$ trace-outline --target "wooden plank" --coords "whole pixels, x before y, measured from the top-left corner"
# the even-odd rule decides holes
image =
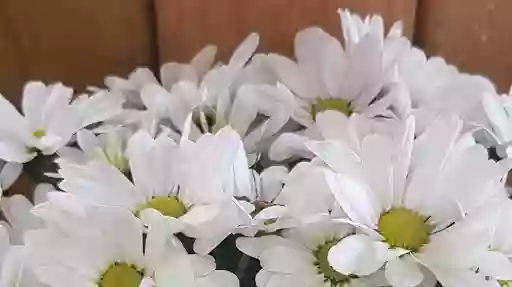
[[[152,68],[156,66],[156,52],[154,8],[152,1],[142,0],[94,0],[80,1],[58,0],[1,0],[0,5],[0,92],[15,104],[19,105],[22,87],[26,81],[33,79],[50,82],[61,81],[81,91],[88,84],[102,85],[104,77],[108,74],[126,75],[138,65],[150,66]],[[22,193],[27,195],[31,194],[35,184],[24,174],[6,194]]]
[[[151,1],[143,0],[97,0],[79,1],[57,0],[2,0],[0,4],[0,83],[0,92],[15,100],[19,100],[19,93],[24,82],[31,79],[39,79],[50,82],[61,81],[78,89],[83,89],[86,84],[101,84],[105,76],[111,73],[125,75],[139,65],[147,65],[154,67],[156,60],[156,52],[153,5]]]
[[[512,70],[512,58],[510,54],[512,50],[512,35],[509,30],[512,25],[512,18],[509,13],[512,9],[512,0],[480,0],[476,1],[458,0],[420,0],[417,13],[416,40],[417,44],[424,48],[429,55],[439,55],[445,57],[450,62],[467,72],[482,74],[491,78],[497,85],[501,91],[507,90],[512,82],[510,74]]]
[[[407,35],[412,35],[416,1],[412,0],[263,0],[218,0],[214,1],[206,0],[156,0],[156,8],[158,28],[159,52],[161,64],[170,60],[187,61],[206,44],[215,44],[219,47],[219,51],[221,59],[227,59],[238,43],[251,32],[258,32],[261,36],[260,51],[282,53],[288,55],[293,55],[293,40],[295,33],[301,29],[311,25],[317,25],[322,27],[333,35],[341,35],[340,21],[337,12],[337,8],[348,8],[353,11],[364,14],[373,13],[383,14],[388,25],[397,19],[404,19]]]

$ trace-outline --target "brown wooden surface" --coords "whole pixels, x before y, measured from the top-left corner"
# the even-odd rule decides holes
[[[339,17],[337,13],[337,8],[348,8],[355,12],[364,13],[378,13],[384,15],[388,25],[397,19],[405,19],[406,33],[412,36],[416,0],[256,0],[160,0],[155,0],[158,26],[159,49],[161,64],[170,60],[187,61],[204,46],[210,43],[218,45],[221,58],[227,59],[237,44],[251,32],[257,32],[261,34],[260,51],[270,51],[292,55],[293,38],[297,31],[311,25],[319,25],[334,35],[341,37],[341,31]]]
[[[417,22],[415,38],[418,44],[426,49],[427,53],[431,55],[441,55],[464,71],[486,75],[492,79],[502,91],[507,90],[512,82],[512,32],[512,18],[509,14],[512,10],[512,1],[508,0],[420,0],[417,15]]]
[[[148,0],[89,0],[85,1],[53,0],[0,0],[0,92],[13,102],[19,104],[21,98],[20,92],[25,82],[32,79],[44,80],[48,82],[61,81],[81,91],[88,84],[101,85],[106,74],[125,75],[139,65],[156,66],[156,49],[154,9],[153,2]],[[8,194],[18,193],[31,194],[34,185],[26,176],[22,176],[8,192]]]
[[[154,17],[152,1],[146,0],[94,0],[80,1],[58,0],[0,0],[0,91],[15,102],[19,102],[19,93],[24,82],[30,79],[41,79],[47,81],[61,81],[78,89],[82,89],[87,84],[101,84],[105,75],[111,73],[125,75],[139,65],[153,65],[156,61],[156,45],[154,37]]]

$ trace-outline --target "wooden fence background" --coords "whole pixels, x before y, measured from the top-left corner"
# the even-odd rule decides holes
[[[502,92],[512,83],[508,72],[512,70],[512,18],[509,13],[512,9],[512,0],[269,0],[94,0],[80,1],[58,0],[1,0],[0,5],[0,92],[14,102],[19,104],[21,87],[28,80],[61,81],[82,91],[86,84],[102,85],[104,76],[111,74],[125,76],[137,66],[147,66],[154,70],[162,63],[171,60],[187,61],[202,47],[210,42],[218,45],[221,58],[227,58],[233,49],[249,32],[255,31],[261,34],[261,51],[275,51],[291,55],[293,35],[300,29],[310,25],[320,25],[335,36],[341,34],[337,8],[347,8],[363,14],[378,13],[383,15],[388,25],[397,19],[404,19],[407,35],[430,55],[441,55],[464,71],[483,74],[491,78]]]

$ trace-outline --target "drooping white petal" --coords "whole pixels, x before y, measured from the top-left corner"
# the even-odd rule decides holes
[[[217,47],[213,45],[207,45],[199,52],[198,52],[190,62],[190,64],[196,71],[199,77],[202,77],[211,67],[214,63],[215,59],[215,56],[217,52]]]
[[[390,285],[394,287],[414,287],[420,284],[423,280],[423,274],[419,267],[417,262],[410,256],[405,256],[401,258],[396,258],[389,261],[386,265],[385,270],[386,278]]]
[[[256,33],[251,33],[236,49],[233,54],[228,64],[237,67],[242,67],[251,57],[254,53],[259,43],[259,35]]]
[[[373,245],[373,241],[365,235],[359,234],[350,236],[343,239],[329,250],[328,257],[329,264],[337,271],[343,274],[347,274],[368,275],[375,272],[386,262],[386,258],[378,258],[381,256],[377,256],[377,251]]]
[[[48,97],[48,88],[41,82],[30,82],[25,85],[23,93],[22,104],[22,110],[25,117],[32,130],[42,129],[43,125],[43,108]]]
[[[5,190],[10,188],[13,183],[17,180],[22,171],[23,167],[23,165],[19,163],[9,162],[3,165],[0,170],[0,188]]]

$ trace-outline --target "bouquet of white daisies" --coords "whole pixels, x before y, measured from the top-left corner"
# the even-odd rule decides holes
[[[0,231],[0,286],[32,287],[216,287],[255,286],[259,287],[424,286],[466,287],[512,285],[512,205],[505,186],[506,176],[512,165],[512,98],[498,95],[492,83],[484,77],[464,74],[438,57],[429,58],[402,35],[402,22],[397,22],[386,33],[381,16],[362,17],[340,9],[343,36],[340,40],[313,26],[296,34],[294,60],[277,54],[256,54],[259,34],[251,34],[237,47],[228,63],[215,62],[216,46],[206,46],[188,63],[166,63],[157,77],[147,68],[138,68],[126,79],[109,75],[105,80],[105,87],[92,87],[78,95],[65,85],[30,82],[24,87],[21,112],[0,96],[0,186],[5,192],[0,204],[3,215]],[[30,199],[9,193],[8,189],[23,170],[40,182]]]

